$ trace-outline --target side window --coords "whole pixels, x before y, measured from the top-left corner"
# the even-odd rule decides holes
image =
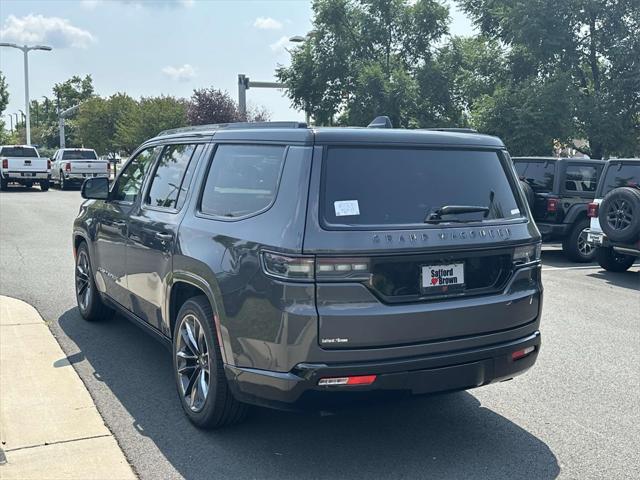
[[[539,161],[535,162],[516,162],[515,165],[516,170],[520,179],[527,182],[532,188],[536,192],[542,193],[551,192],[553,188],[555,169],[555,162],[550,162]]]
[[[568,165],[566,169],[565,182],[565,190],[579,192],[595,192],[597,185],[597,168],[593,166],[579,165]]]
[[[117,182],[113,188],[111,198],[116,201],[135,202],[140,193],[145,176],[153,162],[162,149],[161,145],[143,150],[133,159],[127,164],[119,176]]]
[[[235,218],[250,215],[261,211],[269,207],[275,199],[284,159],[285,146],[251,145],[219,145],[216,150],[205,184],[200,207],[202,212],[206,214],[229,218]]]
[[[183,179],[186,170],[196,147],[195,145],[183,144],[171,145],[166,147],[157,163],[157,165],[145,203],[156,207],[171,208],[176,208],[179,195],[181,191]]]

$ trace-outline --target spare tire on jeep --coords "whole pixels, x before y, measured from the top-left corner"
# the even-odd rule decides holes
[[[535,196],[534,192],[531,186],[525,181],[521,180],[520,183],[522,189],[524,193],[529,206],[532,211],[534,207],[535,197]]]
[[[601,227],[604,232],[610,240],[615,242],[632,243],[640,237],[640,189],[629,187],[621,187],[610,191],[604,198],[599,208],[599,219]]]

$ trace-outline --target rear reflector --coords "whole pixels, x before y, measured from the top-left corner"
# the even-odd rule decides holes
[[[512,353],[512,360],[518,360],[527,356],[535,350],[535,346],[530,346]]]
[[[362,376],[336,377],[323,378],[319,380],[318,385],[321,386],[333,386],[366,385],[370,385],[376,380],[377,376],[375,375],[366,375]]]

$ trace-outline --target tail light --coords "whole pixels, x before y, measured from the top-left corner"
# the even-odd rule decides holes
[[[7,158],[3,158],[2,161],[2,168],[4,169],[8,169],[8,160]]]
[[[547,212],[552,213],[553,213],[557,212],[558,208],[558,199],[554,198],[548,198],[547,201]]]
[[[599,206],[597,203],[593,202],[588,204],[587,211],[587,216],[591,218],[597,218],[598,216],[599,210]]]
[[[71,165],[70,163],[66,163],[65,166],[65,170],[66,172],[70,172],[71,170]]]
[[[47,159],[47,169],[50,170],[51,168],[51,160],[49,159]]]
[[[518,350],[512,353],[512,360],[518,360],[527,356],[533,352],[535,351],[535,346],[530,346],[523,349],[519,350]]]
[[[541,243],[535,243],[537,244],[516,247],[514,251],[513,260],[514,264],[527,264],[535,261],[539,261],[541,257]]]
[[[270,276],[284,279],[305,281],[322,280],[367,280],[370,275],[370,262],[368,258],[334,258],[307,256],[296,256],[284,255],[272,252],[262,251],[262,266],[265,273]]]
[[[321,378],[318,382],[318,386],[342,386],[371,385],[376,379],[378,375],[363,375],[359,376],[339,377],[335,377]]]

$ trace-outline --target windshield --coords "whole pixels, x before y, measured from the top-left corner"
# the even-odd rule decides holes
[[[16,146],[12,147],[2,147],[0,155],[8,157],[26,157],[33,158],[38,156],[36,149],[32,147],[27,147]]]
[[[402,148],[356,148],[330,147],[325,162],[323,182],[323,211],[325,223],[333,225],[356,226],[412,225],[423,224],[428,215],[445,206],[467,206],[488,207],[483,211],[460,212],[453,215],[442,215],[442,221],[476,221],[519,218],[521,214],[504,169],[496,152],[490,151],[437,150]]]
[[[601,183],[601,191],[598,197],[601,198],[605,196],[609,191],[619,187],[633,186],[637,187],[640,186],[640,162],[635,164],[612,163],[608,167]]]
[[[63,155],[62,159],[65,160],[96,159],[98,158],[94,150],[68,150],[63,152]]]
[[[529,162],[515,161],[515,167],[520,179],[527,182],[536,193],[550,193],[553,189],[555,169],[555,162],[547,161],[535,161]]]

